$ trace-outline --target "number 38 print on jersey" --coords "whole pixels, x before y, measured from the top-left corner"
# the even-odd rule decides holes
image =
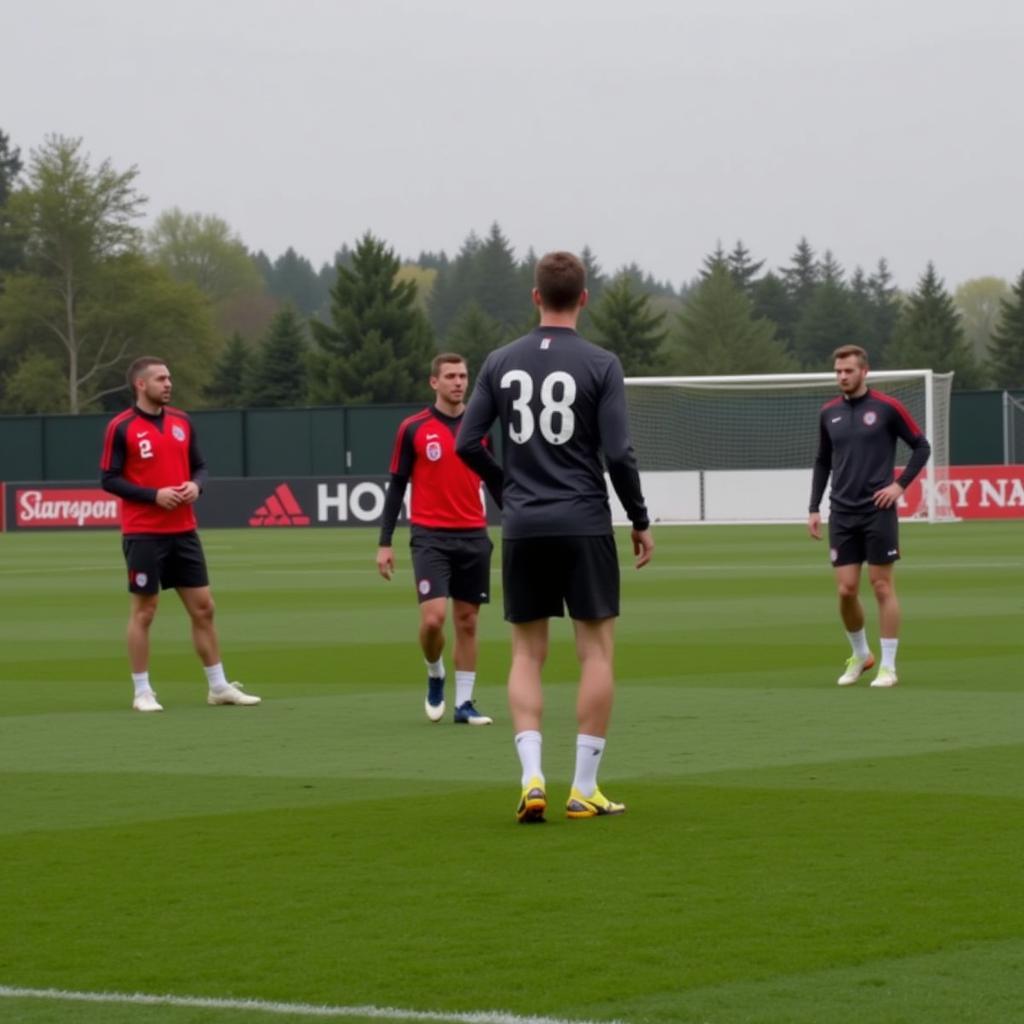
[[[629,436],[622,368],[615,355],[583,339],[572,328],[543,326],[490,354],[482,366],[457,439],[457,453],[493,487],[499,485],[503,499],[502,525],[504,538],[604,535],[611,532],[611,515],[604,475],[605,465],[617,494],[636,530],[647,529],[649,522],[640,487],[636,461]],[[498,465],[482,443],[495,419],[499,421],[502,439],[502,466]]]

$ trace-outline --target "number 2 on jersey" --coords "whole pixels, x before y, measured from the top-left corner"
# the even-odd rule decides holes
[[[553,445],[563,445],[572,438],[575,426],[575,418],[572,407],[577,391],[576,380],[566,371],[554,371],[546,376],[541,383],[540,393],[541,409],[539,417],[535,418],[529,403],[534,395],[534,379],[524,370],[509,370],[501,377],[500,384],[501,389],[517,388],[517,392],[512,401],[512,408],[519,422],[510,419],[509,436],[514,443],[523,444],[529,442],[537,426],[544,440]],[[556,389],[561,394],[556,398]]]

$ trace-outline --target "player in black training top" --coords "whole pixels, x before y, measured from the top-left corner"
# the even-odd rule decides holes
[[[587,298],[585,271],[578,257],[557,251],[539,260],[532,297],[540,312],[540,327],[490,354],[482,367],[457,439],[457,452],[502,498],[504,615],[512,624],[512,661],[509,678],[509,697],[522,773],[522,796],[516,812],[520,822],[543,821],[546,807],[545,782],[541,766],[542,670],[548,651],[548,620],[567,607],[573,622],[581,670],[577,712],[578,726],[576,771],[567,806],[570,819],[622,813],[625,805],[606,799],[596,785],[613,701],[614,620],[619,613],[619,570],[604,468],[633,525],[632,540],[638,569],[650,561],[654,546],[628,430],[623,373],[617,356],[584,340],[574,329]],[[500,421],[503,461],[500,467],[482,442],[495,419]]]
[[[838,682],[839,686],[853,685],[875,662],[864,633],[865,618],[859,595],[862,562],[868,562],[869,579],[879,607],[881,663],[871,687],[891,687],[897,683],[895,664],[901,615],[893,581],[895,561],[900,557],[898,534],[898,501],[927,462],[931,446],[905,407],[896,399],[868,387],[866,380],[869,371],[867,353],[857,345],[845,345],[833,352],[834,367],[841,395],[823,405],[819,418],[819,447],[814,466],[807,528],[814,539],[822,539],[820,503],[831,474],[829,533],[830,557],[835,570],[840,614],[853,651]],[[911,450],[910,460],[898,479],[893,481],[897,438],[903,440]]]
[[[435,404],[405,419],[399,426],[393,452],[376,562],[380,574],[390,581],[394,571],[393,534],[408,484],[412,483],[410,545],[420,612],[419,640],[428,671],[425,711],[429,720],[439,722],[445,714],[444,630],[448,601],[451,597],[454,623],[455,724],[490,725],[493,719],[478,710],[473,702],[477,660],[477,623],[480,605],[489,602],[491,551],[481,479],[455,455],[455,440],[465,409],[464,402],[469,380],[467,365],[461,355],[443,352],[432,360],[429,382],[436,396]]]

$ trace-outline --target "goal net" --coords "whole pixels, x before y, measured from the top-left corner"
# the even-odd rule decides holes
[[[833,373],[736,376],[626,378],[626,391],[631,431],[652,519],[661,522],[716,521],[792,521],[806,518],[812,468],[818,445],[818,414],[823,403],[839,394]],[[931,520],[952,519],[948,485],[950,396],[953,375],[924,370],[871,371],[870,387],[901,400],[931,442],[932,454],[928,464],[901,500],[901,516]],[[905,465],[910,450],[899,440],[896,455],[896,467]],[[827,515],[827,493],[821,509]]]
[[[1003,396],[1004,431],[1004,463],[1008,465],[1015,465],[1024,462],[1024,401],[1015,397],[1008,391],[1004,391]]]

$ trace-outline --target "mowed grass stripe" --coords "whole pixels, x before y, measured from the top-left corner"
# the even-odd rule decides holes
[[[568,623],[554,623],[544,738],[553,820],[534,830],[512,824],[518,773],[502,690],[508,659],[507,629],[494,606],[481,616],[481,700],[499,723],[481,731],[428,725],[422,717],[422,664],[415,647],[416,606],[408,578],[387,585],[372,573],[373,531],[211,532],[207,538],[229,673],[267,698],[259,709],[209,709],[177,599],[167,594],[154,631],[154,679],[169,711],[152,719],[132,714],[123,649],[123,572],[115,539],[104,535],[0,536],[0,564],[59,571],[0,578],[0,859],[0,982],[45,987],[470,1011],[496,1006],[521,1014],[634,1022],[1003,1021],[1020,988],[1022,775],[1020,647],[1016,635],[1024,600],[1020,525],[967,523],[906,529],[899,583],[906,614],[897,691],[834,687],[846,651],[824,552],[796,527],[658,529],[657,573],[629,571],[627,538],[621,537],[625,599],[619,630],[619,696],[602,782],[631,808],[619,821],[567,822],[559,812],[573,767],[574,664]],[[25,1010],[25,1020],[117,1020],[86,1007]],[[109,570],[61,573],[63,567],[109,560]],[[175,1024],[199,1010],[159,1008]],[[873,604],[865,586],[870,636],[876,637]]]
[[[1024,924],[1020,903],[1006,897],[1020,881],[1021,800],[847,791],[840,801],[827,791],[637,784],[631,790],[631,818],[581,823],[558,819],[529,830],[511,826],[511,814],[495,816],[493,791],[347,802],[336,807],[265,811],[67,832],[59,845],[44,833],[0,840],[5,869],[4,903],[16,924],[3,975],[37,987],[123,989],[126,971],[138,990],[333,1002],[472,1010],[480,997],[460,984],[467,963],[483,962],[488,986],[510,1011],[629,1018],[651,992],[675,992],[809,971],[946,950],[972,942],[1014,940]],[[630,964],[611,990],[590,983],[595,959],[608,968],[620,953]],[[525,991],[517,981],[539,962],[549,966],[542,979]],[[244,958],[210,958],[210,949],[245,950]],[[49,879],[45,905],[37,898],[39,876]],[[38,941],[60,928],[60,943]]]

